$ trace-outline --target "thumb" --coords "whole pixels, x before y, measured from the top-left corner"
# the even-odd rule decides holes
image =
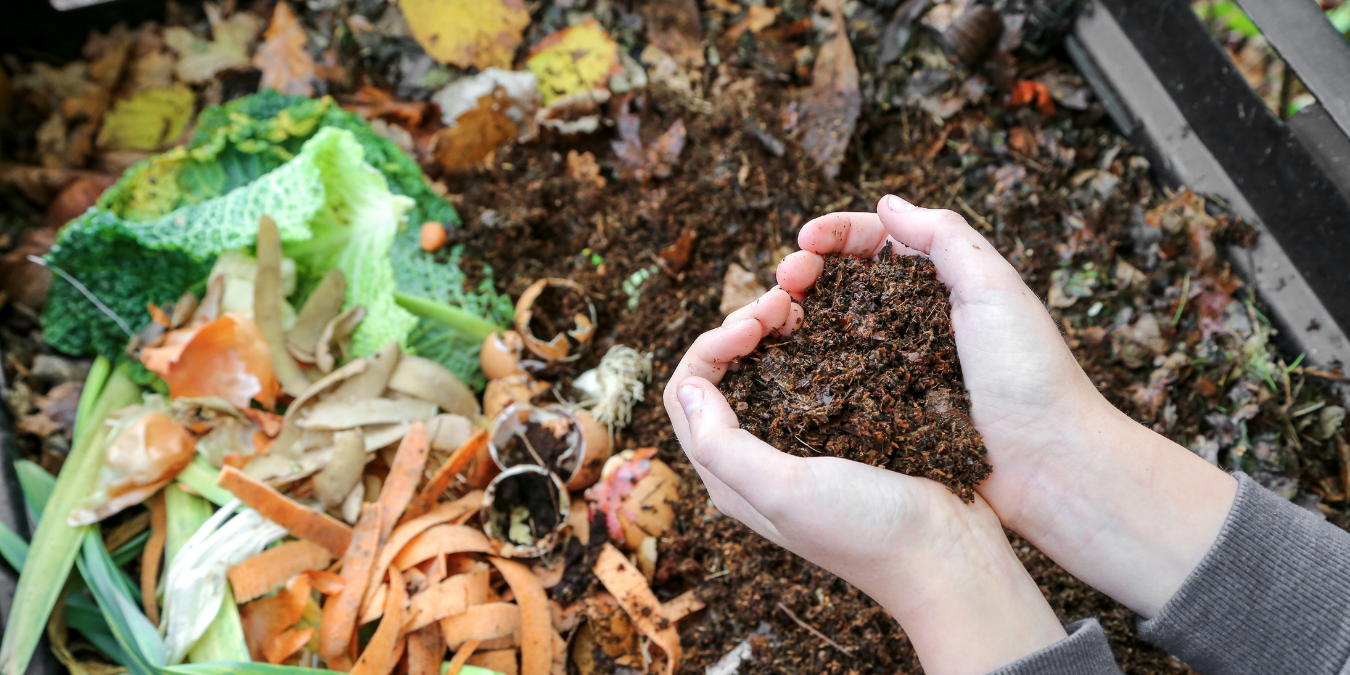
[[[677,397],[688,421],[690,441],[688,449],[690,459],[743,499],[758,512],[765,515],[775,512],[785,496],[793,492],[791,486],[799,476],[802,460],[782,453],[739,427],[735,414],[721,393],[708,380],[691,376],[679,386]]]

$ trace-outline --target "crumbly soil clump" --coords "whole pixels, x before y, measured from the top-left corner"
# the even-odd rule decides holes
[[[785,452],[799,456],[832,455],[939,482],[966,501],[973,500],[974,488],[990,474],[984,442],[969,419],[970,401],[964,387],[951,326],[947,287],[938,280],[931,259],[891,254],[889,244],[876,262],[844,256],[828,258],[821,278],[802,302],[806,322],[784,341],[766,341],[725,378],[722,386],[743,428]]]

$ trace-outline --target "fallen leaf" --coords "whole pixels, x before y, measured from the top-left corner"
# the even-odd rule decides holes
[[[1044,115],[1053,115],[1055,111],[1055,106],[1051,95],[1046,85],[1036,81],[1028,80],[1018,80],[1014,85],[1006,103],[1006,107],[1018,107],[1034,103]]]
[[[633,99],[625,99],[619,108],[616,119],[620,139],[610,143],[621,163],[620,175],[625,178],[634,179],[645,185],[651,177],[664,178],[670,175],[671,169],[677,162],[686,141],[687,133],[683,120],[677,120],[651,144],[645,147],[640,139],[640,118],[632,112]],[[641,105],[644,101],[639,97],[636,104]]]
[[[592,18],[549,35],[533,48],[525,66],[537,76],[545,107],[560,98],[606,87],[610,77],[622,71],[617,44],[596,20]]]
[[[366,83],[354,95],[342,102],[342,107],[361,116],[364,120],[384,119],[409,129],[415,129],[421,126],[427,106],[426,102],[404,101],[397,100],[390,93]]]
[[[532,136],[530,126],[541,102],[541,96],[535,75],[527,71],[510,71],[497,68],[489,68],[476,75],[459,79],[435,93],[431,99],[441,109],[443,123],[453,127],[461,116],[479,107],[482,98],[500,88],[506,96],[502,101],[505,105],[502,112],[511,122],[522,129],[522,136]]]
[[[638,4],[646,26],[648,38],[653,46],[670,55],[682,65],[693,68],[702,68],[705,64],[702,43],[703,35],[697,0],[668,0],[664,2],[647,2]],[[761,8],[752,7],[751,12]],[[776,10],[769,10],[776,16]]]
[[[516,139],[519,134],[519,127],[506,114],[511,100],[502,88],[496,88],[492,92],[481,97],[477,107],[461,115],[454,126],[448,126],[437,132],[433,144],[435,159],[445,172],[454,173],[465,171],[481,164],[502,143]]]
[[[600,168],[593,154],[588,151],[579,153],[575,150],[569,150],[567,157],[566,176],[572,180],[593,185],[597,188],[604,188],[607,179],[600,175]]]
[[[736,40],[747,31],[753,34],[757,34],[772,25],[777,19],[779,9],[762,6],[750,6],[745,17],[727,30],[726,37],[732,40]]]
[[[440,62],[463,68],[474,67],[481,70],[490,67],[509,68],[524,31],[531,21],[523,0],[405,0],[399,5],[414,37],[430,56]]]
[[[746,305],[755,300],[765,293],[766,289],[758,283],[754,274],[735,263],[730,263],[724,278],[722,297],[719,309],[724,316]]]
[[[141,91],[118,101],[105,117],[97,142],[100,148],[110,150],[133,150],[154,151],[177,141],[182,134],[193,113],[195,97],[192,91],[185,85],[180,84],[169,88]]]
[[[255,15],[245,12],[238,12],[227,18],[222,18],[219,8],[207,2],[204,9],[211,27],[213,39],[209,41],[197,37],[184,27],[172,27],[165,29],[163,39],[165,44],[178,55],[176,71],[179,79],[191,83],[202,83],[211,81],[216,74],[224,70],[246,68],[250,66],[249,51],[261,28],[261,20]]]
[[[802,144],[806,152],[820,167],[826,177],[831,178],[837,176],[861,109],[858,73],[854,56],[845,28],[841,0],[827,0],[823,4],[831,17],[831,36],[820,48],[814,67],[811,86],[801,102],[799,125],[804,129]]]
[[[253,57],[253,65],[263,72],[259,88],[271,88],[286,94],[309,96],[314,94],[314,82],[316,78],[316,65],[314,59],[305,49],[308,38],[288,3],[283,1],[277,4],[262,43]]]

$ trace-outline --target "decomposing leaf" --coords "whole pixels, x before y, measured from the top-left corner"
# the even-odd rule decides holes
[[[682,65],[692,68],[702,68],[705,63],[702,45],[702,29],[697,0],[672,0],[674,1],[641,3],[638,7],[645,21],[647,36],[653,45],[673,57]],[[752,7],[752,11],[766,9],[761,7]],[[776,15],[777,10],[770,10],[772,15]]]
[[[540,89],[546,106],[563,97],[606,87],[609,77],[622,71],[618,45],[595,19],[591,18],[545,37],[533,50],[525,66],[537,76]]]
[[[719,310],[724,316],[756,300],[766,292],[765,288],[757,282],[756,276],[736,263],[731,263],[724,276],[722,298],[720,303]]]
[[[651,144],[644,147],[640,137],[640,118],[632,112],[633,99],[624,99],[616,116],[619,139],[610,143],[620,161],[620,176],[639,181],[644,187],[651,178],[664,178],[669,176],[672,168],[678,161],[686,140],[686,129],[682,120],[677,120]],[[639,97],[636,104],[640,105],[644,102]]]
[[[475,67],[481,70],[491,67],[509,68],[525,28],[530,22],[530,16],[523,0],[403,0],[399,6],[415,39],[437,61],[463,68]]]
[[[134,150],[153,151],[178,141],[191,117],[195,102],[195,95],[187,86],[180,84],[172,87],[140,91],[127,98],[118,100],[106,115],[97,140],[98,147],[109,150]]]
[[[775,23],[779,13],[779,8],[772,8],[764,6],[749,6],[745,17],[726,30],[725,39],[736,40],[747,31],[753,34],[757,34]]]
[[[209,42],[193,35],[188,29],[176,26],[165,29],[163,39],[165,44],[178,55],[176,70],[179,79],[189,83],[202,83],[211,81],[219,72],[232,69],[246,68],[250,66],[250,47],[257,37],[262,23],[258,17],[248,12],[237,12],[226,18],[222,18],[219,8],[211,3],[205,3],[203,7],[210,24],[213,39]]]
[[[506,113],[513,107],[513,102],[502,88],[497,88],[479,99],[478,106],[460,115],[454,126],[447,126],[436,133],[433,143],[435,160],[448,173],[462,172],[480,165],[500,144],[514,140],[520,135],[520,128]]]
[[[566,175],[569,179],[583,183],[588,183],[597,188],[604,188],[607,179],[600,175],[600,169],[593,154],[588,151],[579,153],[575,150],[568,150]]]
[[[799,124],[804,130],[801,142],[806,154],[814,160],[828,179],[837,176],[861,109],[861,99],[857,66],[845,27],[841,0],[825,0],[822,4],[831,17],[831,35],[820,48],[814,64],[811,87],[802,99]]]
[[[277,3],[270,23],[253,59],[254,66],[262,71],[261,88],[271,88],[286,94],[309,96],[314,95],[314,83],[317,77],[315,60],[305,49],[308,38],[288,3],[284,1]]]

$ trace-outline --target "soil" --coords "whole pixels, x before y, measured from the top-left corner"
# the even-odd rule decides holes
[[[505,466],[510,467],[525,464],[535,464],[547,467],[557,473],[562,480],[566,481],[571,476],[571,469],[558,465],[559,458],[570,448],[566,437],[573,426],[561,417],[558,421],[564,424],[561,428],[562,434],[558,433],[559,425],[548,425],[530,421],[525,424],[523,436],[519,431],[511,436],[499,449],[499,456]]]
[[[756,638],[756,662],[743,665],[742,675],[809,672],[889,675],[922,673],[905,633],[875,602],[833,575],[763,539],[714,509],[702,484],[681,451],[661,402],[661,392],[687,346],[700,334],[721,324],[721,284],[731,262],[752,271],[765,289],[773,285],[776,262],[794,249],[797,230],[812,216],[838,210],[870,210],[877,195],[890,191],[927,206],[956,208],[978,198],[964,191],[993,194],[997,167],[1022,168],[1033,185],[1067,185],[1078,169],[1019,155],[979,154],[984,170],[965,167],[956,152],[925,153],[948,142],[973,144],[998,129],[1038,124],[1023,112],[970,112],[942,127],[929,114],[903,108],[872,120],[853,142],[874,151],[865,168],[847,161],[840,180],[827,181],[794,144],[779,157],[750,119],[774,119],[783,105],[782,90],[761,80],[753,95],[738,101],[716,99],[710,111],[672,93],[649,97],[641,127],[644,141],[683,118],[691,143],[658,192],[620,179],[601,138],[556,139],[502,148],[484,171],[443,179],[466,226],[457,236],[491,265],[500,288],[516,297],[537,279],[563,275],[584,286],[597,307],[597,333],[578,361],[567,365],[561,384],[595,366],[611,345],[622,344],[654,354],[654,377],[629,426],[616,435],[614,452],[651,446],[682,478],[677,522],[660,541],[654,592],[664,601],[695,588],[709,608],[679,624],[685,653],[679,672],[698,675],[766,623],[772,637]],[[1059,616],[1066,621],[1099,616],[1125,673],[1150,675],[1192,672],[1138,637],[1132,612],[1076,580],[1033,548],[1019,542],[1018,551]],[[1068,234],[1058,225],[1065,202],[1018,189],[1003,195],[1002,216],[967,217],[1016,265],[1037,293],[1046,294]],[[1114,195],[1093,207],[1091,240],[1128,245],[1132,205],[1160,200],[1145,168],[1125,171]],[[1075,316],[1068,339],[1095,381],[1125,393],[1149,374],[1119,369],[1097,344],[1078,337],[1088,326]],[[1123,141],[1099,127],[1100,111],[1074,117],[1072,143],[1085,166]],[[567,150],[595,153],[609,181],[602,187],[566,176]],[[843,657],[776,609],[777,602],[852,651],[854,658]],[[623,284],[641,270],[651,270],[634,303]],[[1118,406],[1139,416],[1129,396],[1108,394]],[[1198,423],[1200,412],[1187,409],[1177,432]],[[1093,325],[1111,325],[1105,311]]]
[[[833,455],[939,482],[966,501],[973,500],[974,488],[990,474],[984,444],[969,417],[970,405],[962,380],[950,318],[948,290],[938,279],[933,263],[925,257],[893,255],[889,243],[875,262],[849,257],[828,257],[820,280],[803,300],[804,324],[784,340],[762,343],[755,352],[739,360],[720,385],[736,412],[742,428],[787,453],[799,456]]]

